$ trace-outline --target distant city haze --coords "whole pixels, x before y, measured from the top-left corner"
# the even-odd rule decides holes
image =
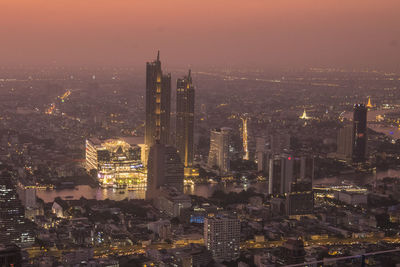
[[[156,51],[161,49],[161,57],[165,68],[208,66],[222,67],[231,66],[274,68],[328,67],[383,69],[396,71],[400,69],[400,0],[190,0],[0,0],[0,66],[15,65],[76,65],[143,66],[144,62],[152,60],[156,57]]]

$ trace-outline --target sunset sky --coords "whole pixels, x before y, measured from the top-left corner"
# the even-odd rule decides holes
[[[24,64],[89,65],[139,65],[154,58],[157,50],[161,50],[161,55],[168,66],[173,67],[192,65],[207,66],[207,65],[226,66],[286,67],[291,68],[317,66],[328,67],[400,69],[400,0],[194,0],[0,0],[0,66]]]

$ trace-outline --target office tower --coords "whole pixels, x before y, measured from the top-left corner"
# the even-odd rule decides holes
[[[184,168],[180,158],[176,150],[173,146],[162,144],[157,143],[150,148],[148,163],[148,177],[147,184],[146,199],[153,199],[157,197],[161,186],[173,187],[180,192],[183,192]]]
[[[213,257],[216,261],[229,261],[237,259],[239,257],[240,249],[240,223],[239,219],[235,218],[225,217],[213,217],[211,218],[205,218],[204,223],[204,239],[205,245],[210,252],[212,253]]]
[[[290,192],[290,185],[293,180],[293,163],[294,161],[292,156],[283,154],[284,155],[276,155],[270,158],[269,163],[269,174],[268,193],[274,195],[284,194]]]
[[[287,194],[286,199],[286,212],[288,216],[308,215],[313,213],[314,204],[314,200],[312,188],[312,180],[300,180],[291,183],[290,193]]]
[[[193,167],[194,149],[194,102],[195,92],[194,87],[192,81],[191,72],[189,69],[189,74],[182,79],[178,79],[177,81],[176,120],[176,144],[177,150],[182,160],[185,167]]]
[[[271,149],[273,153],[282,153],[286,150],[289,150],[290,148],[290,135],[285,133],[279,133],[270,136],[270,149]]]
[[[244,116],[241,118],[243,124],[242,129],[242,134],[243,150],[244,156],[243,154],[243,159],[245,160],[249,160],[249,156],[248,141],[248,118]]]
[[[352,125],[347,125],[342,128],[339,131],[337,138],[337,156],[342,159],[346,160],[350,160],[352,159],[353,149],[353,129]]]
[[[12,182],[11,177],[7,176],[1,176],[0,179],[0,244],[7,244],[11,243],[20,244],[32,242],[34,241],[32,236],[28,230],[25,221],[24,207],[22,205],[18,197],[15,186]]]
[[[169,144],[170,127],[171,93],[171,74],[163,75],[158,51],[157,59],[152,62],[147,62],[146,69],[146,113],[145,136],[145,143],[148,149],[158,141],[162,144]]]
[[[366,161],[367,139],[367,107],[363,104],[354,104],[353,123],[353,147],[352,158],[354,163],[362,163]]]
[[[226,127],[222,127],[224,128],[219,128],[211,130],[210,137],[210,149],[209,153],[208,162],[209,167],[214,167],[214,166],[218,167],[221,173],[225,173],[229,172],[230,166],[229,147],[230,141],[230,137],[231,129]]]

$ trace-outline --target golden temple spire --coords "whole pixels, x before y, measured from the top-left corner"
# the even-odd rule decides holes
[[[372,108],[373,107],[371,103],[371,99],[369,96],[368,101],[368,102],[366,106],[368,108]]]

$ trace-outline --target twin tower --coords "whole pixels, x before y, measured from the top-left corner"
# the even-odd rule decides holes
[[[156,194],[157,188],[164,185],[174,187],[180,191],[183,189],[183,167],[192,167],[194,154],[193,142],[194,128],[194,99],[195,93],[190,70],[187,76],[177,80],[176,103],[176,139],[174,143],[171,139],[171,128],[170,124],[171,110],[171,74],[164,75],[161,66],[160,55],[158,51],[156,60],[152,62],[148,62],[146,66],[146,112],[145,135],[145,145],[150,151],[148,155],[148,173],[147,192],[148,198],[152,198],[151,195]]]

